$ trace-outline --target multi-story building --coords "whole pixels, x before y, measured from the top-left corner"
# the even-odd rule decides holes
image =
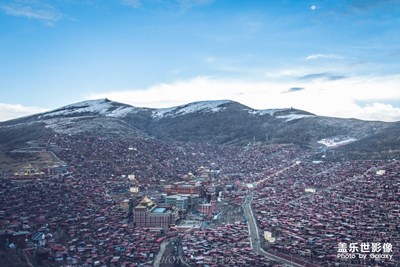
[[[201,192],[201,188],[200,184],[193,183],[177,182],[170,185],[165,185],[164,187],[165,191],[168,195],[179,194],[198,194]]]
[[[200,213],[205,215],[210,216],[216,212],[216,205],[215,201],[210,201],[212,202],[208,203],[199,204],[199,211]]]
[[[189,206],[189,199],[187,196],[179,195],[171,195],[166,197],[166,201],[165,202],[174,206],[179,210],[187,210]]]
[[[178,211],[172,206],[158,207],[156,203],[145,196],[142,201],[134,208],[132,213],[133,219],[133,223],[136,227],[151,228],[162,228],[164,229],[175,223],[178,218]]]

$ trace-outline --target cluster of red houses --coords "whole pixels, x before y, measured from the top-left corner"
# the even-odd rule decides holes
[[[250,240],[249,236],[248,227],[245,222],[235,222],[237,223],[222,226],[215,229],[210,229],[187,233],[182,239],[183,259],[189,266],[273,266],[273,262],[266,258],[254,252],[250,244]]]
[[[112,192],[120,187],[120,181],[107,178],[71,178],[40,180],[32,182],[11,181],[5,178],[0,179],[1,204],[0,209],[0,241],[2,245],[15,249],[25,249],[31,251],[30,255],[35,255],[36,246],[47,248],[46,260],[74,266],[136,266],[143,264],[150,265],[159,249],[158,239],[164,235],[163,229],[157,229],[133,227],[128,224],[126,214],[119,206],[108,192]]]
[[[0,177],[0,243],[12,249],[24,248],[31,251],[32,258],[37,246],[47,249],[42,258],[51,262],[75,266],[150,266],[160,246],[160,238],[165,236],[164,227],[152,228],[152,225],[134,225],[129,219],[126,210],[120,208],[121,200],[119,196],[129,193],[130,181],[121,175],[135,174],[139,182],[139,190],[163,192],[163,183],[172,185],[170,194],[197,194],[199,189],[195,186],[189,188],[175,183],[191,171],[196,170],[201,166],[214,166],[222,174],[213,183],[222,187],[227,186],[239,187],[271,174],[278,170],[291,165],[294,159],[306,153],[294,146],[250,146],[244,149],[232,146],[222,147],[205,144],[168,144],[149,138],[128,138],[118,139],[79,135],[67,136],[60,135],[49,141],[49,148],[75,172],[71,174],[51,177],[34,181],[10,180],[8,176]],[[229,260],[228,254],[234,254],[233,261],[238,266],[244,262],[256,266],[268,266],[269,262],[265,258],[255,254],[249,246],[247,226],[243,223],[206,230],[206,236],[199,251],[208,252],[221,260]],[[215,214],[216,195],[215,186],[208,183],[200,192],[205,192],[206,201],[199,203],[199,211],[204,214]],[[234,203],[241,204],[247,192],[238,190],[227,190],[227,195]],[[173,212],[168,214],[168,208],[155,207],[153,214],[155,220],[163,220],[165,214],[175,216]],[[202,255],[184,253],[195,263]],[[191,247],[192,243],[186,242],[186,247]],[[165,229],[171,223],[166,220]],[[201,238],[193,233],[193,238]],[[233,266],[229,263],[225,266]]]
[[[260,229],[271,232],[276,241],[270,244],[272,250],[278,251],[288,255],[293,255],[306,258],[319,264],[354,264],[394,266],[400,259],[400,226],[399,222],[400,190],[400,162],[372,161],[349,161],[332,163],[316,162],[303,162],[268,180],[254,190],[254,199],[252,205]],[[362,260],[358,257],[344,260],[338,257],[338,243],[360,243],[389,243],[394,248],[389,253],[393,258],[376,259],[366,252],[366,258]]]

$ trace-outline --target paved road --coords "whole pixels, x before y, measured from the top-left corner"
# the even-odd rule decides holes
[[[251,192],[247,195],[244,205],[243,203],[243,208],[244,214],[247,220],[249,231],[251,246],[255,252],[260,254],[272,260],[277,261],[281,263],[287,264],[289,266],[299,267],[303,267],[304,265],[297,264],[275,255],[269,253],[262,249],[260,242],[260,237],[258,229],[254,215],[252,211],[251,204],[253,197]],[[257,186],[262,183],[279,174],[297,165],[297,163],[293,163],[293,164],[282,169],[266,177],[255,182],[254,185]]]
[[[259,234],[255,219],[251,207],[251,202],[253,198],[252,194],[250,193],[251,194],[247,195],[246,200],[243,206],[244,214],[247,220],[250,232],[250,240],[254,251],[272,260],[285,264],[289,266],[297,267],[312,266],[311,264],[299,264],[290,260],[274,255],[263,250],[260,244]]]
[[[166,246],[168,245],[169,241],[166,240],[161,243],[159,252],[158,252],[154,261],[154,262],[153,266],[158,267],[160,266],[160,263],[162,258],[165,251]]]
[[[318,265],[298,259],[288,260],[290,256],[284,255],[279,256],[266,252],[261,246],[260,241],[260,237],[258,229],[254,215],[252,211],[251,204],[253,197],[251,192],[247,195],[243,208],[244,214],[247,220],[251,244],[251,246],[255,252],[260,254],[272,260],[274,260],[284,264],[288,266],[301,267],[313,267]],[[343,181],[333,185],[323,190],[328,191],[332,189],[350,181],[359,179],[368,173],[375,170],[377,168],[372,168],[365,171],[363,175],[357,175],[348,180]],[[262,183],[274,176],[283,172],[295,166],[297,164],[293,164],[277,172],[255,182],[254,185],[257,186]],[[298,201],[299,199],[293,200]]]
[[[243,206],[243,210],[248,223],[250,239],[253,250],[258,253],[260,252],[260,244],[259,237],[258,228],[256,225],[254,217],[252,213],[251,207],[251,203],[253,196],[249,194],[248,196],[247,194],[246,200]]]

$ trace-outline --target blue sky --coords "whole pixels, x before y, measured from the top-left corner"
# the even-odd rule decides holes
[[[366,0],[346,1],[342,0],[308,1],[285,0],[277,1],[187,0],[162,1],[158,0],[53,0],[0,0],[0,121],[54,108],[83,100],[107,97],[113,100],[138,106],[167,107],[200,100],[232,99],[257,109],[292,107],[303,109],[321,115],[392,121],[400,121],[400,1],[391,0],[370,1]]]

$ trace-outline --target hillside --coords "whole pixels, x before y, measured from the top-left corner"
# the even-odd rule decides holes
[[[354,141],[351,147],[364,151],[363,146],[367,144],[364,140],[368,140],[368,147],[365,151],[374,150],[374,146],[381,147],[397,147],[399,140],[394,137],[398,124],[392,123],[361,121],[363,120],[323,117],[304,111],[291,108],[285,109],[256,110],[236,102],[227,100],[195,102],[175,107],[162,109],[140,108],[104,99],[80,102],[66,106],[47,112],[0,123],[1,145],[12,146],[29,141],[40,139],[52,134],[83,134],[103,136],[138,136],[154,138],[165,141],[200,142],[222,145],[246,145],[253,142],[272,143],[293,143],[305,147],[322,147],[320,140],[345,136]],[[377,142],[377,138],[382,141]]]

